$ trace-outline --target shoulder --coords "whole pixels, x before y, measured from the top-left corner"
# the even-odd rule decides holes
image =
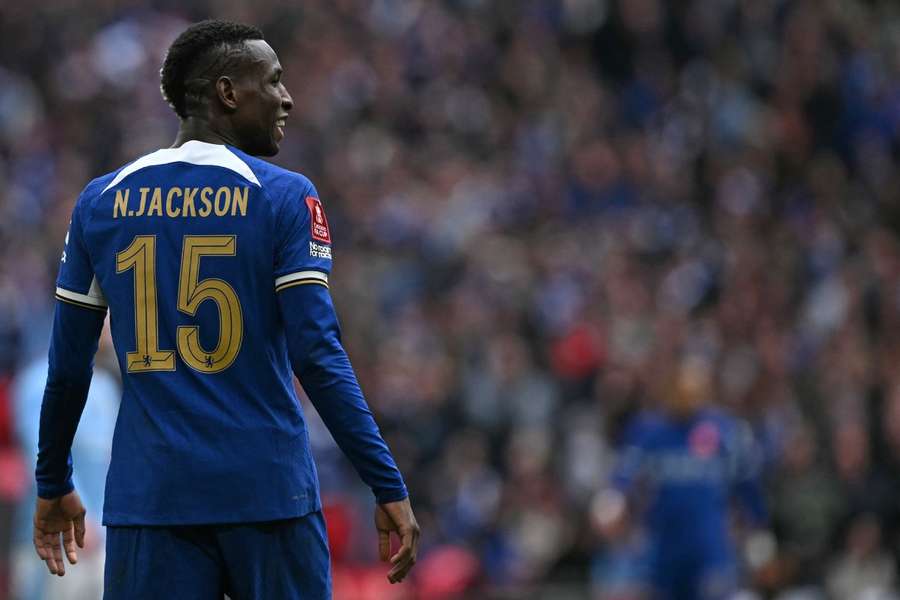
[[[747,423],[726,411],[720,408],[711,407],[704,410],[701,414],[701,419],[712,423],[724,432],[731,433],[743,428]]]
[[[104,192],[116,178],[122,170],[132,163],[128,163],[113,171],[93,179],[83,188],[77,200],[74,208],[73,215],[79,219],[84,219],[82,226],[86,224],[90,220],[91,210],[95,205]]]
[[[132,163],[127,163],[117,169],[93,179],[84,187],[79,197],[79,202],[90,202],[99,197],[122,170],[129,166]]]
[[[228,150],[249,167],[260,183],[261,187],[265,189],[272,198],[304,196],[314,192],[314,187],[311,181],[302,174],[279,166],[262,159],[247,154],[231,146],[227,146]]]
[[[704,412],[704,420],[715,425],[722,437],[726,446],[737,448],[746,448],[755,445],[755,436],[752,428],[749,422],[742,418],[720,409],[710,409]]]

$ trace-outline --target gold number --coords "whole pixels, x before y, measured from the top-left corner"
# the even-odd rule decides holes
[[[217,304],[220,316],[219,338],[215,349],[207,351],[201,347],[199,340],[199,328],[195,326],[178,326],[177,347],[182,359],[191,367],[203,373],[217,373],[231,365],[240,350],[243,328],[241,306],[235,290],[223,280],[212,278],[199,280],[199,267],[201,256],[235,256],[236,239],[234,235],[215,236],[185,236],[184,241],[178,290],[178,310],[194,317],[203,300],[211,299]]]
[[[185,236],[184,240],[178,289],[178,310],[194,317],[203,300],[213,300],[217,305],[220,315],[219,337],[215,349],[208,351],[200,346],[198,326],[179,326],[177,332],[177,350],[186,364],[202,373],[218,373],[229,367],[237,357],[242,343],[243,326],[241,305],[234,289],[223,280],[212,278],[199,280],[200,259],[204,256],[235,256],[236,235],[216,236]],[[158,314],[156,280],[156,237],[151,235],[138,235],[127,248],[116,254],[118,274],[134,269],[136,350],[127,353],[127,372],[175,371],[174,351],[160,350],[158,346]]]
[[[174,351],[159,350],[158,327],[157,296],[155,270],[155,257],[156,237],[151,235],[136,236],[130,245],[116,255],[117,274],[134,268],[136,350],[126,353],[127,372],[175,371],[175,362]]]

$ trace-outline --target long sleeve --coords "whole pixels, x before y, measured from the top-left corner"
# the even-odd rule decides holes
[[[646,451],[646,446],[645,436],[647,428],[644,417],[638,416],[629,423],[625,432],[617,461],[611,474],[611,483],[613,487],[627,496],[631,494],[639,479],[644,475]]]
[[[366,403],[347,355],[341,343],[338,321],[327,287],[313,283],[307,285],[295,285],[282,290],[278,294],[281,312],[285,325],[291,364],[304,389],[341,449],[347,456],[363,480],[373,491],[378,503],[397,501],[407,497],[407,490],[402,477]]]
[[[735,432],[733,466],[733,478],[732,491],[738,501],[746,516],[754,527],[761,527],[767,525],[768,515],[761,480],[762,465],[761,454],[757,446],[752,430],[747,423],[740,421],[735,424]]]
[[[41,407],[37,465],[36,472],[38,495],[43,498],[55,498],[73,490],[71,448],[76,429],[86,402],[92,376],[93,361],[106,312],[57,301],[49,355],[49,370]]]

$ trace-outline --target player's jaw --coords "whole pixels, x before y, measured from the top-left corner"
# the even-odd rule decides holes
[[[285,137],[284,129],[288,115],[289,106],[278,99],[259,97],[255,104],[236,125],[240,148],[249,154],[259,156],[273,156],[278,153],[280,143]]]
[[[280,142],[285,138],[284,127],[286,126],[287,114],[283,113],[265,119],[258,128],[259,138],[255,145],[257,150],[254,154],[262,156],[274,156],[280,151]]]
[[[292,100],[285,90],[284,95],[270,96],[261,98],[261,107],[258,125],[260,148],[258,154],[264,156],[272,156],[278,153],[280,143],[285,137],[284,127],[285,127],[289,112],[292,107]]]

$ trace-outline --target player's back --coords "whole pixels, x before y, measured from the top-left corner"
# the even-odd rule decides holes
[[[328,282],[331,240],[313,186],[304,178],[228,147],[191,141],[178,148],[157,151],[89,184],[79,201],[69,233],[79,239],[67,242],[68,261],[86,256],[89,265],[73,265],[69,272],[84,273],[87,267],[95,279],[86,293],[79,293],[85,282],[67,282],[62,274],[57,292],[62,300],[109,305],[113,339],[123,378],[123,398],[115,434],[104,518],[106,524],[165,524],[270,520],[302,515],[319,507],[316,478],[303,418],[295,395],[275,286]]]

